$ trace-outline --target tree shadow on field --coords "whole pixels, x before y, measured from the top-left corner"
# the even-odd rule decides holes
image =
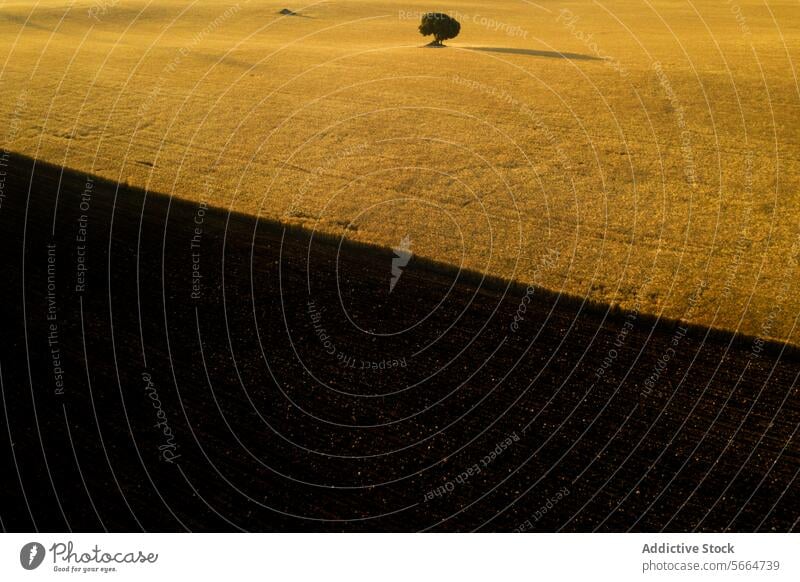
[[[503,47],[463,47],[467,50],[486,52],[494,52],[508,54],[512,54],[566,59],[575,60],[603,60],[599,58],[589,55],[574,53],[567,53],[555,51],[550,51],[530,49]]]
[[[307,18],[311,18],[313,17],[307,15],[296,12],[289,9],[284,8],[284,9],[278,11],[279,15],[296,17]]]

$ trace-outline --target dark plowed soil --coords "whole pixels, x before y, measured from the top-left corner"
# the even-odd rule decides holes
[[[5,530],[483,530],[587,531],[792,530],[798,523],[798,357],[783,347],[629,313],[612,312],[538,290],[511,287],[411,257],[390,293],[393,252],[322,238],[306,232],[130,189],[94,178],[87,196],[87,176],[13,156],[3,183],[0,228],[3,267],[0,366],[3,411],[0,516]]]

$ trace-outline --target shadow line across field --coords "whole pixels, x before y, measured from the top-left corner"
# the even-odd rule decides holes
[[[800,413],[796,400],[797,350],[778,343],[761,344],[756,358],[753,339],[697,326],[675,332],[677,323],[542,289],[527,295],[526,285],[414,256],[390,293],[392,250],[143,190],[14,154],[6,160],[0,211],[0,237],[4,266],[0,297],[0,393],[11,446],[0,444],[0,472],[19,476],[0,501],[4,527],[11,531],[139,531],[230,531],[416,531],[441,522],[440,530],[472,531],[490,516],[476,505],[458,522],[446,521],[453,511],[500,488],[488,511],[497,518],[485,529],[509,532],[534,513],[551,492],[567,486],[571,494],[534,527],[540,531],[590,531],[605,519],[604,531],[701,529],[711,531],[789,530],[797,525],[788,490],[796,475],[794,434]],[[474,479],[437,504],[422,497],[483,457],[512,433],[522,441],[505,452],[493,480],[514,469],[511,482]],[[499,493],[516,496],[530,482],[532,489],[498,517]],[[627,510],[608,513],[612,503],[633,485],[643,494],[620,499]],[[508,327],[525,296],[529,301],[518,331]],[[669,509],[649,512],[643,504],[659,498]],[[612,490],[599,496],[597,486],[619,474]],[[29,509],[25,495],[38,500]]]
[[[585,54],[542,50],[505,47],[462,47],[466,50],[484,52],[492,52],[506,54],[533,56],[539,57],[594,61],[603,60],[597,57]]]
[[[447,280],[476,289],[479,293],[502,296],[517,302],[527,295],[531,300],[530,308],[548,312],[555,310],[569,310],[589,319],[596,325],[615,327],[633,319],[645,329],[652,329],[654,333],[670,334],[680,325],[698,336],[715,343],[748,348],[757,344],[764,353],[800,361],[800,346],[721,328],[714,328],[648,313],[633,313],[618,306],[584,297],[537,287],[533,296],[528,291],[528,282],[512,280],[462,268],[423,256],[413,255],[412,264],[423,279]],[[96,189],[117,193],[115,199],[94,197],[91,208],[106,220],[123,214],[144,225],[148,218],[139,215],[146,206],[162,219],[175,220],[186,216],[190,223],[197,211],[197,204],[164,194],[144,190],[31,159],[24,155],[12,154],[10,169],[35,168],[37,183],[51,182],[50,190],[72,188],[74,196],[82,189],[85,178],[91,178]],[[311,241],[324,252],[357,256],[364,264],[390,262],[394,255],[391,249],[376,244],[352,240],[337,234],[332,234],[267,218],[253,216],[210,206],[204,216],[205,229],[223,233],[229,244],[251,245],[256,233],[273,238]],[[33,200],[28,218],[52,217],[53,209],[41,207],[43,200]],[[28,244],[39,241],[33,241],[29,223]],[[11,233],[7,231],[2,238],[7,239]]]

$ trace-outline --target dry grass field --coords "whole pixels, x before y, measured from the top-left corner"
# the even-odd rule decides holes
[[[632,309],[797,343],[800,294],[797,281],[800,252],[800,92],[795,64],[800,48],[800,8],[787,0],[632,0],[563,2],[510,0],[445,2],[344,0],[293,5],[271,1],[168,0],[16,1],[0,3],[0,143],[8,150],[188,200],[288,222],[361,241],[394,247],[408,235],[415,254]],[[427,42],[416,31],[421,11],[444,10],[462,21],[461,34],[444,49],[420,49]],[[65,196],[61,204],[77,204],[77,197]],[[286,6],[299,14],[278,14]]]

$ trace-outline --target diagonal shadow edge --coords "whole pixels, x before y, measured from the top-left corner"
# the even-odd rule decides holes
[[[11,151],[7,157],[7,181],[44,180],[54,191],[72,189],[76,194],[82,191],[88,177],[101,190],[113,189],[118,195],[113,209],[116,215],[131,213],[139,214],[146,198],[147,207],[161,212],[169,205],[170,216],[191,215],[198,209],[196,204],[184,199],[115,182],[102,177],[41,161]],[[225,236],[248,242],[253,238],[254,229],[280,237],[310,239],[336,253],[340,247],[371,260],[389,263],[394,256],[392,249],[375,244],[351,239],[322,231],[313,231],[303,226],[285,223],[275,219],[250,215],[209,205],[204,218],[205,224],[225,232]],[[672,334],[679,325],[715,344],[742,347],[759,346],[759,353],[800,361],[800,345],[775,339],[643,312],[636,313],[637,325],[651,328],[656,333]],[[521,298],[527,293],[528,283],[463,268],[425,256],[415,255],[413,259],[416,268],[441,284],[447,280],[474,287],[479,294],[508,295]],[[530,302],[543,310],[567,308],[597,324],[620,324],[629,319],[633,312],[605,302],[537,286]],[[33,200],[28,211],[29,220],[40,220],[44,214],[52,222],[52,208],[43,209],[39,206],[46,200]],[[110,212],[113,201],[105,196],[92,200],[92,213]],[[4,206],[0,206],[0,222],[10,213],[11,195],[6,190]],[[32,233],[46,232],[28,229],[28,244],[33,243]],[[2,237],[7,238],[11,231],[4,226]]]

